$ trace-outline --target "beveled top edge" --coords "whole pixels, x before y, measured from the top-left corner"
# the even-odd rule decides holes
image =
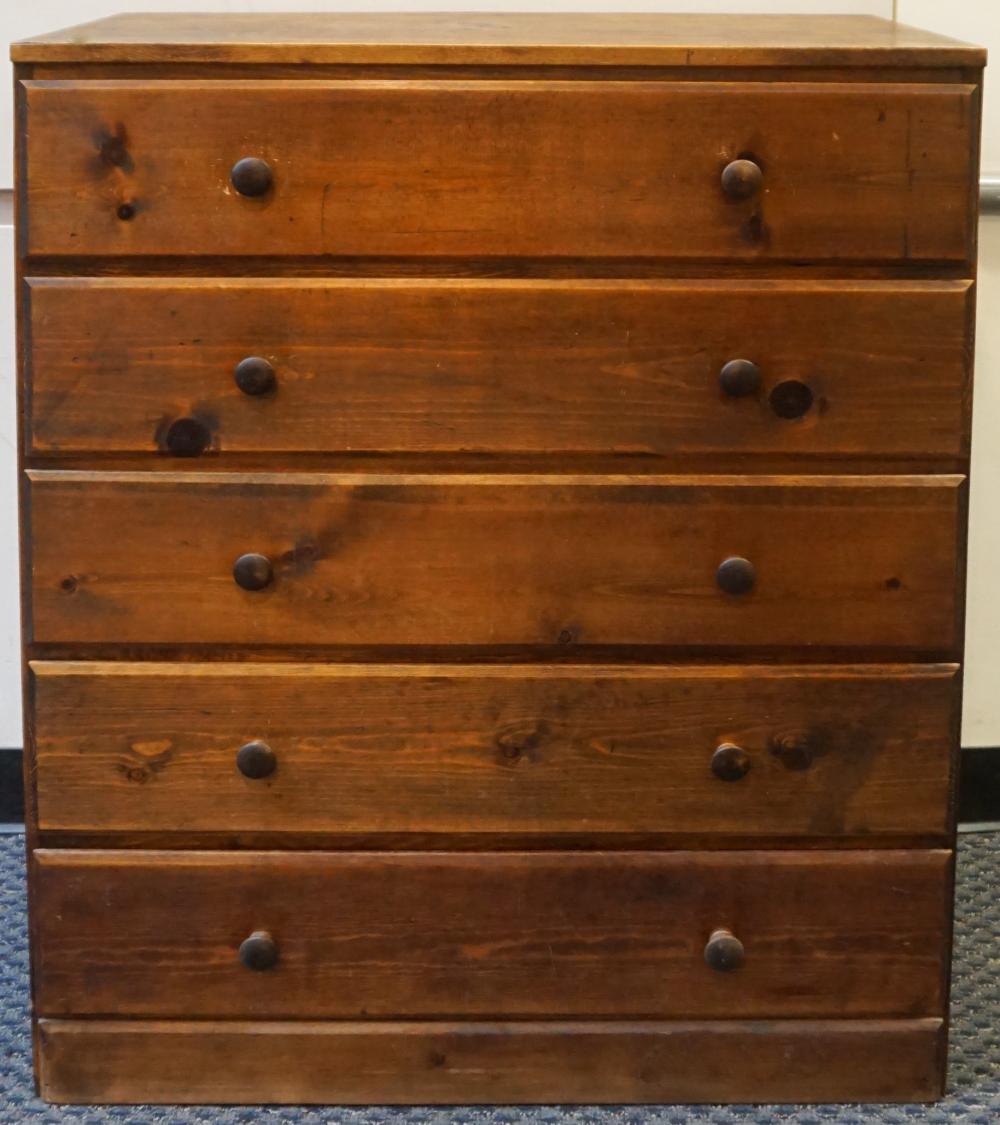
[[[983,66],[986,60],[985,49],[873,16],[719,15],[652,13],[125,13],[17,42],[11,45],[11,59],[20,63],[246,63],[408,65],[613,65],[716,67],[817,66]]]

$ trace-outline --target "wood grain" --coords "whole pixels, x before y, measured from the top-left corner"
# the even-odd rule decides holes
[[[952,754],[959,717],[955,666],[861,667],[689,667],[195,664],[35,662],[31,665],[39,828],[44,832],[124,832],[327,833],[329,838],[391,834],[533,834],[543,838],[642,832],[668,840],[677,833],[785,837],[947,835]],[[235,768],[240,745],[264,740],[278,759],[274,774],[251,781]],[[729,741],[747,750],[752,766],[740,781],[721,781],[709,768],[715,748]]]
[[[261,81],[26,81],[27,151],[25,247],[29,255],[233,254],[604,257],[747,260],[966,261],[974,251],[969,153],[977,126],[975,87],[967,85],[659,83],[655,82]],[[762,195],[738,203],[726,199],[719,185],[721,169],[748,152],[766,169]],[[263,157],[273,168],[274,188],[263,198],[241,198],[229,184],[230,168],[245,156]]]
[[[34,642],[425,645],[676,646],[861,646],[948,651],[959,641],[957,541],[961,516],[961,477],[586,477],[566,475],[344,476],[312,474],[118,473],[31,470],[32,602]],[[715,569],[733,554],[753,560],[758,576],[755,590],[739,597],[720,591]],[[274,582],[263,591],[240,590],[231,576],[236,558],[255,551],[273,560]]]
[[[307,1022],[274,1023],[115,1021],[39,1020],[41,1094],[47,1101],[82,1103],[297,1103],[378,1104],[527,1103],[830,1102],[834,1101],[915,1102],[933,1100],[941,1095],[946,1047],[941,1019],[840,1021],[582,1022],[459,1023]]]
[[[57,1102],[319,1103],[917,1101],[944,1089],[959,665],[963,645],[966,482],[968,446],[982,50],[883,21],[852,17],[261,13],[123,15],[15,46],[24,641],[35,1048],[42,1095]],[[263,354],[277,371],[278,392],[253,401],[234,390],[232,368],[246,354]],[[723,399],[717,369],[733,357],[759,363],[763,385],[748,399]],[[244,156],[268,161],[274,189],[253,200],[234,191],[229,170]],[[776,384],[804,381],[814,402],[801,421],[778,420],[769,404]],[[274,745],[276,772],[254,781],[235,770],[236,749],[259,737]],[[730,201],[719,176],[734,158],[761,166],[759,193]],[[236,556],[263,552],[273,583],[253,594],[232,582]],[[715,568],[734,554],[756,567],[752,593],[723,595]],[[240,964],[241,942],[268,930],[279,960],[264,972]],[[719,930],[746,963],[729,973],[706,965],[705,944]],[[169,457],[168,429],[180,421],[204,459]]]
[[[619,453],[820,456],[963,457],[968,449],[971,282],[562,281],[89,277],[29,279],[31,452],[45,454],[162,452],[171,424],[192,417],[210,436],[209,451],[255,453],[417,452],[531,454]],[[814,393],[814,405],[801,420],[782,420],[769,405],[768,394],[784,380],[803,380]],[[759,394],[728,399],[719,388],[719,370],[733,358],[750,358],[763,372]],[[261,398],[241,393],[232,374],[246,356],[262,356],[276,369],[277,391]]]
[[[527,853],[504,854],[59,851],[37,849],[32,857],[37,919],[36,1010],[40,1016],[254,1017],[585,1017],[712,1018],[941,1016],[945,971],[941,954],[948,927],[950,851]],[[704,945],[719,927],[734,931],[746,947],[746,964],[735,973],[716,972],[704,963]],[[278,965],[261,973],[244,968],[236,954],[241,941],[258,929],[271,933],[279,949]]]
[[[240,13],[125,13],[15,43],[10,54],[18,62],[79,62],[124,61],[131,63],[184,62],[238,63],[285,62],[302,66],[325,63],[561,65],[681,65],[686,67],[802,65],[812,68],[827,66],[983,66],[986,51],[933,33],[870,17],[651,13],[458,13]]]

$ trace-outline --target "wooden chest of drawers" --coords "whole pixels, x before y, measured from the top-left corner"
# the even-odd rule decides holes
[[[125,16],[17,45],[19,286],[30,885],[37,1073],[44,1097],[77,1102],[565,1102],[933,1100],[944,1084],[964,579],[981,51],[872,19],[635,16],[279,16]]]

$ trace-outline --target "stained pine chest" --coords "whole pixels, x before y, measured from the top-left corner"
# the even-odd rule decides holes
[[[964,574],[982,51],[864,17],[126,15],[16,45],[23,568],[36,1071],[43,1096],[58,1102],[583,1102],[929,1100],[941,1093],[945,1063]]]

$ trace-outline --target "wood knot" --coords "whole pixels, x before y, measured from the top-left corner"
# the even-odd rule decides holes
[[[538,723],[514,724],[498,732],[495,739],[501,760],[507,764],[513,764],[526,756],[532,761],[537,760],[539,748],[546,733],[544,724]]]
[[[785,768],[794,771],[803,771],[810,768],[816,755],[816,751],[808,736],[804,734],[795,733],[775,737],[771,739],[769,748],[771,752],[781,763]]]
[[[101,132],[97,138],[98,150],[102,161],[111,167],[122,168],[129,172],[132,168],[132,163],[127,146],[128,141],[127,134],[124,124],[118,122],[113,133],[106,131]]]

